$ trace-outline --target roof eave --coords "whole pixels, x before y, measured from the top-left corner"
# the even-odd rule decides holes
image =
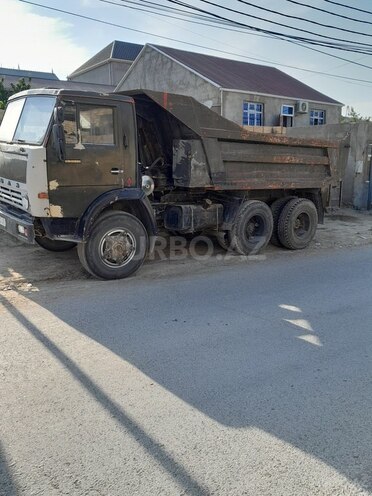
[[[93,65],[83,69],[84,70],[77,70],[67,76],[69,78],[81,75],[86,73],[93,69],[97,68],[106,64],[109,62],[129,63],[128,62],[132,63],[132,61],[131,60],[127,60],[115,58],[110,57],[104,60]]]
[[[220,87],[221,91],[230,92],[240,93],[245,94],[252,94],[256,95],[261,96],[284,99],[299,100],[305,100],[313,103],[320,104],[324,104],[336,106],[344,106],[344,103],[339,102],[335,101],[325,101],[315,100],[298,96],[286,96],[273,94],[269,94],[257,92],[253,90],[246,90],[226,88]]]

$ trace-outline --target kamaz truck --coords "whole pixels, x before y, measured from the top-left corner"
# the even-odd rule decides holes
[[[243,255],[249,255],[264,249],[269,242],[293,250],[306,248],[313,239],[318,223],[322,223],[331,185],[338,185],[340,177],[339,159],[341,143],[318,140],[289,138],[283,135],[253,133],[211,111],[191,97],[145,90],[108,94],[58,89],[37,89],[19,93],[10,98],[0,129],[0,229],[28,243],[37,243],[47,250],[60,251],[75,247],[83,267],[95,277],[103,279],[125,278],[138,270],[149,252],[153,250],[159,228],[180,234],[205,233],[216,238],[225,249]]]

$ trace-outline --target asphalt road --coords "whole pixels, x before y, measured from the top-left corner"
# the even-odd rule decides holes
[[[191,270],[161,278],[146,277],[146,270],[130,280],[111,282],[87,281],[43,284],[34,291],[0,293],[0,494],[5,496],[26,495],[121,495],[246,495],[253,496],[372,495],[372,247],[327,251],[217,267]]]

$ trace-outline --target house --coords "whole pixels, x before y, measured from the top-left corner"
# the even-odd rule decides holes
[[[191,96],[227,118],[241,125],[298,127],[337,123],[340,121],[342,104],[279,70],[272,67],[238,61],[156,45],[146,44],[118,84],[115,91],[125,91],[135,89],[147,89],[184,94]]]
[[[143,45],[134,44],[115,40],[74,71],[68,76],[68,80],[76,82],[94,83],[99,84],[116,86],[118,84],[143,48]]]
[[[60,80],[54,72],[44,72],[28,70],[4,68],[0,67],[0,78],[3,82],[5,89],[10,90],[12,84],[16,85],[21,79],[24,79],[25,83],[33,89],[38,88],[74,88],[77,90],[104,92],[110,92],[114,91],[115,87],[114,85],[98,84],[91,82],[85,82]]]
[[[2,80],[5,88],[10,89],[12,84],[16,85],[20,79],[24,79],[26,84],[30,84],[31,88],[45,87],[55,83],[59,81],[59,78],[52,72],[44,72],[29,70],[16,69],[6,68],[0,67],[0,80]]]
[[[33,89],[40,88],[67,88],[86,91],[102,92],[109,93],[114,91],[115,87],[114,85],[102,84],[98,84],[91,82],[84,82],[68,80],[61,80],[52,72],[44,72],[29,70],[5,68],[0,67],[0,81],[2,81],[5,89],[10,90],[12,89],[11,84],[16,85],[20,80],[24,79],[25,83]],[[0,124],[4,114],[4,110],[0,108]]]

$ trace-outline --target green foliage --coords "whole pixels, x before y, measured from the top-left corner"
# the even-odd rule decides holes
[[[12,95],[21,91],[27,90],[31,88],[31,79],[29,78],[27,83],[26,84],[25,78],[21,78],[16,84],[11,83],[11,87],[9,88],[5,88],[4,83],[4,79],[0,79],[0,109],[6,108],[5,107],[6,103],[9,97]]]
[[[3,79],[1,79],[0,82],[0,108],[4,108],[6,102],[8,98],[9,97],[8,92],[5,88],[3,83]]]
[[[31,84],[31,78],[28,79],[28,83],[25,82],[25,78],[21,78],[15,85],[12,82],[11,85],[11,95],[12,95],[21,91],[27,90],[31,88],[30,82]]]

